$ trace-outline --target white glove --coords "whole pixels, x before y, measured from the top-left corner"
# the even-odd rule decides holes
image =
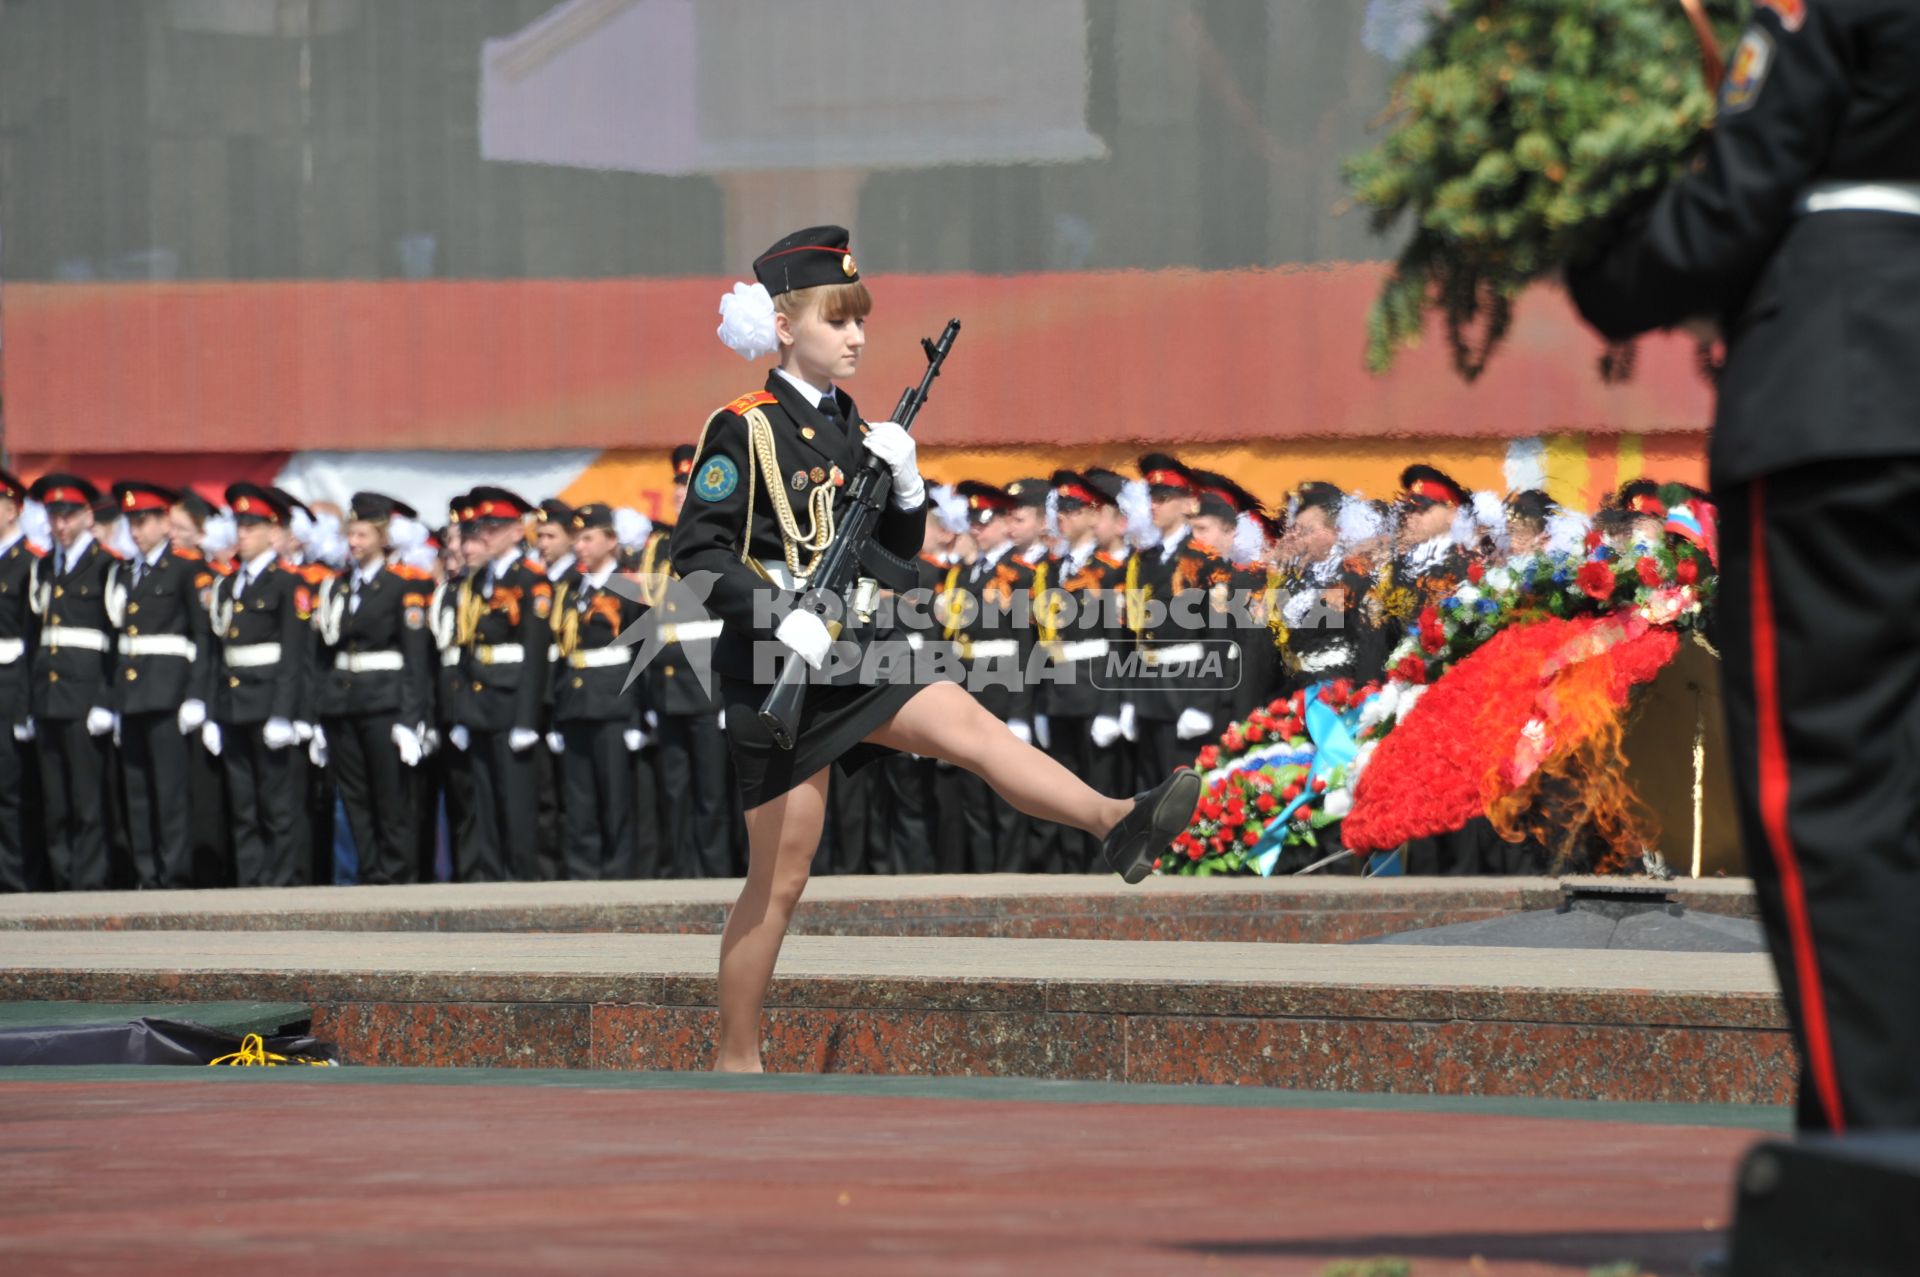
[[[178,729],[183,736],[191,734],[207,722],[207,711],[204,701],[197,699],[188,699],[181,704],[177,719]]]
[[[464,752],[468,750],[470,742],[470,734],[468,728],[463,724],[455,724],[449,729],[448,740],[457,750]]]
[[[316,729],[313,724],[303,721],[296,720],[293,725],[297,742],[305,743],[313,739]]]
[[[400,759],[404,766],[411,767],[417,766],[423,755],[422,742],[418,732],[401,724],[395,723],[390,732],[390,738],[396,747]]]
[[[898,510],[909,510],[921,506],[926,494],[925,484],[917,468],[917,447],[910,433],[894,422],[868,423],[863,445],[888,465],[892,475],[892,504]]]
[[[421,746],[423,757],[431,756],[439,750],[442,740],[440,732],[436,729],[431,729],[422,725],[417,733]]]
[[[221,729],[217,723],[210,721],[202,726],[200,733],[202,744],[210,755],[217,757],[221,755],[223,747],[223,739]]]
[[[1124,738],[1130,742],[1138,740],[1135,706],[1130,702],[1121,704],[1118,720],[1119,729]]]
[[[23,743],[33,741],[36,736],[36,726],[34,721],[30,716],[12,725],[12,730],[15,740]]]
[[[523,753],[533,747],[540,739],[540,733],[532,729],[524,728],[514,728],[510,730],[508,743],[511,751],[515,753]]]
[[[659,717],[656,711],[652,709],[649,709],[644,712],[644,721],[648,729],[657,729],[659,724]]]
[[[325,768],[328,764],[329,756],[328,743],[323,728],[314,725],[307,751],[310,763],[316,768]]]
[[[814,670],[820,669],[828,656],[833,640],[824,622],[812,612],[796,609],[788,614],[776,630],[776,638],[786,647],[797,654]]]
[[[1214,724],[1213,715],[1192,706],[1183,710],[1176,723],[1176,738],[1183,741],[1194,739],[1212,732]]]
[[[117,717],[110,709],[95,706],[89,710],[86,720],[86,730],[90,736],[98,737],[112,732],[117,724]]]
[[[296,743],[297,739],[296,730],[288,719],[275,717],[268,719],[263,728],[262,739],[268,749],[275,750],[286,748]]]
[[[630,752],[638,752],[646,745],[646,735],[637,727],[624,730],[623,739],[626,749]]]
[[[717,710],[716,717],[716,728],[724,733],[726,726],[726,711],[724,706]]]
[[[1043,750],[1050,748],[1050,725],[1046,715],[1036,715],[1033,721],[1034,742]]]
[[[1033,741],[1033,733],[1030,724],[1023,720],[1010,720],[1007,725],[1012,734],[1023,744],[1031,745]]]
[[[1107,715],[1100,715],[1093,718],[1090,730],[1090,735],[1093,743],[1099,748],[1110,748],[1122,735],[1119,718]]]
[[[556,730],[546,733],[545,742],[550,752],[556,755],[563,754],[565,750],[565,739],[561,732]]]

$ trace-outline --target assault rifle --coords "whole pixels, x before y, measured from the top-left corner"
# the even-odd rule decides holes
[[[796,607],[813,612],[825,622],[831,635],[839,637],[842,616],[871,614],[873,599],[863,596],[862,577],[903,594],[918,582],[914,560],[897,557],[873,539],[873,532],[891,497],[891,474],[885,462],[868,452],[863,465],[849,482],[832,541],[824,549]],[[780,748],[793,749],[805,702],[809,666],[797,656],[790,654],[775,685],[764,699],[759,716]],[[928,364],[919,385],[903,392],[890,420],[910,430],[961,328],[959,319],[952,319],[938,340],[921,339]]]

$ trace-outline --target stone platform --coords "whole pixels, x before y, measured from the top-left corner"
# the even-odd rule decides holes
[[[770,1000],[768,1067],[782,1071],[971,1075],[1166,1083],[1212,1082],[1296,1089],[1775,1105],[1791,1098],[1794,1065],[1770,965],[1765,955],[1106,940],[797,935],[788,939]],[[350,1063],[693,1070],[707,1065],[715,1022],[715,935],[44,928],[0,931],[0,999],[8,1001],[299,1001],[313,1007],[313,1033],[340,1045]]]
[[[966,937],[1334,944],[1551,908],[1561,900],[1560,880],[1545,878],[1395,878],[1155,879],[1131,888],[1112,876],[965,875],[912,877],[826,877],[813,880],[794,920],[793,935]],[[717,935],[740,885],[732,880],[678,882],[538,883],[0,895],[0,930],[136,930],[604,932]],[[1660,884],[1692,911],[1749,918],[1755,915],[1751,884],[1745,879],[1703,879]]]

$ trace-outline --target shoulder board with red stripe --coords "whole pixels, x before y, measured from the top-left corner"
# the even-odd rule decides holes
[[[22,538],[21,545],[34,556],[40,558],[46,557],[48,551],[30,539]]]
[[[742,415],[749,410],[776,402],[776,398],[772,393],[762,390],[743,395],[726,405],[723,410],[738,415]]]
[[[389,564],[388,570],[405,580],[412,581],[427,581],[431,579],[431,575],[427,571],[406,563]]]
[[[203,556],[197,548],[189,547],[170,549],[170,553],[176,558],[184,560],[197,562],[203,560]]]

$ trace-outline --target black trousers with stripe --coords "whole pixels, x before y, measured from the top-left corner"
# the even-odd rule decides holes
[[[1724,696],[1743,843],[1802,1064],[1799,1123],[1807,1131],[1920,1128],[1920,458],[1812,464],[1720,491],[1721,582],[1714,631],[1723,656]]]

